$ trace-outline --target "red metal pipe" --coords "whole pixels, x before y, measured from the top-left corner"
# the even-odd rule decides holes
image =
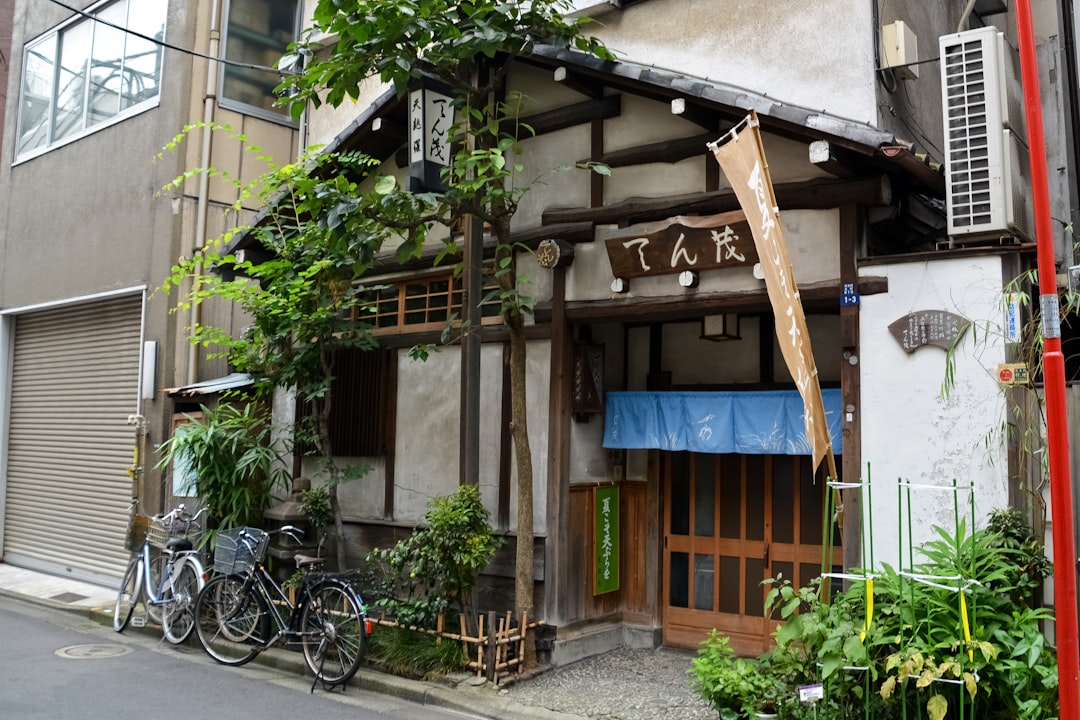
[[[1076,565],[1065,388],[1064,358],[1061,350],[1059,301],[1057,293],[1056,272],[1036,48],[1029,0],[1016,0],[1017,29],[1028,133],[1042,326],[1044,338],[1043,372],[1046,401],[1054,565],[1055,634],[1057,639],[1060,715],[1061,720],[1080,720],[1080,655],[1078,651],[1076,584]]]

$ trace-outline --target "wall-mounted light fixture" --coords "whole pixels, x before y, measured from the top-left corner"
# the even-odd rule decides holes
[[[736,340],[741,339],[739,328],[739,315],[735,313],[726,313],[721,315],[706,316],[702,318],[702,325],[701,338],[714,341]]]

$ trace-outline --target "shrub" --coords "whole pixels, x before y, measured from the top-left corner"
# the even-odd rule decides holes
[[[367,557],[368,562],[375,564],[382,572],[370,594],[376,598],[374,604],[403,624],[433,627],[440,613],[455,609],[471,619],[472,594],[480,574],[503,541],[493,535],[488,512],[482,503],[478,487],[464,484],[453,495],[431,499],[422,523],[411,536],[388,549],[374,549]]]

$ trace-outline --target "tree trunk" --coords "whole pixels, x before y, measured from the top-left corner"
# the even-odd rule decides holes
[[[316,403],[317,431],[317,438],[316,448],[320,456],[326,461],[329,469],[327,490],[334,520],[335,535],[336,571],[344,571],[346,567],[346,559],[343,521],[338,496],[338,485],[341,477],[335,470],[329,431],[332,403],[331,389],[327,387],[324,396]],[[333,377],[333,354],[324,350],[321,359],[324,377]]]
[[[523,319],[521,315],[506,317],[510,340],[511,430],[516,460],[518,497],[517,502],[517,538],[515,572],[515,607],[532,618],[533,612],[534,571],[533,566],[534,522],[533,474],[531,452],[527,429],[526,368],[526,345]],[[526,643],[525,666],[535,665],[535,644]]]

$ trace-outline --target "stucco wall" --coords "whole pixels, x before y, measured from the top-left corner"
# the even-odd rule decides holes
[[[433,354],[425,361],[413,361],[404,350],[399,355],[395,461],[394,522],[413,524],[422,517],[431,498],[452,493],[459,484],[460,349],[454,345]],[[534,479],[534,528],[537,535],[546,533],[547,440],[549,341],[535,341],[528,344],[528,423]],[[481,407],[488,409],[481,415],[479,483],[483,502],[495,518],[498,502],[498,451],[503,420],[498,411],[502,402],[502,345],[484,344],[481,353]],[[382,467],[380,463],[367,477],[347,489],[344,511],[351,519],[382,519]],[[516,529],[516,476],[512,477],[510,529]]]
[[[996,366],[1006,358],[1001,332],[1003,312],[999,303],[1003,268],[997,256],[976,257],[879,265],[861,269],[864,274],[888,276],[889,293],[863,297],[860,311],[862,458],[873,487],[872,519],[876,562],[897,563],[898,551],[907,549],[907,537],[901,545],[898,534],[897,478],[919,485],[950,486],[954,478],[960,484],[975,484],[977,522],[982,524],[991,509],[1007,506],[1007,458],[998,429],[1005,418],[1004,397],[996,384]],[[955,385],[943,396],[942,385],[946,371],[946,355],[943,349],[928,345],[908,355],[888,331],[888,324],[916,310],[945,310],[965,316],[978,326],[978,333],[966,335],[954,354]],[[934,524],[953,530],[953,495],[948,491],[916,489],[910,494],[915,543],[929,539]],[[962,514],[967,495],[960,496]]]
[[[872,65],[874,60],[870,4],[853,0],[833,0],[825,13],[817,3],[729,0],[706,2],[697,0],[649,0],[622,10],[595,14],[596,23],[588,26],[587,32],[601,38],[619,58],[766,93],[777,100],[872,124],[876,118]]]

